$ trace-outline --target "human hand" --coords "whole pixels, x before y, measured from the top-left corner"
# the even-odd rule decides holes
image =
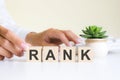
[[[3,60],[5,57],[10,58],[15,54],[17,56],[22,56],[23,54],[23,52],[26,46],[26,43],[23,41],[12,32],[9,30],[0,25],[0,60]]]
[[[29,33],[26,37],[26,42],[27,42],[34,46],[57,46],[63,43],[67,45],[65,46],[71,46],[69,42],[69,41],[73,41],[76,45],[77,44],[79,43],[78,38],[79,37],[75,35],[72,31],[68,30],[63,30],[53,29],[49,29],[40,33],[37,33],[33,32]]]

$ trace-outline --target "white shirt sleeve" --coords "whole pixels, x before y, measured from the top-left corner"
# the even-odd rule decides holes
[[[16,35],[25,40],[26,35],[31,31],[29,31],[25,30],[19,27],[11,17],[8,13],[6,9],[5,2],[5,0],[0,0],[0,25],[1,25],[14,32]]]

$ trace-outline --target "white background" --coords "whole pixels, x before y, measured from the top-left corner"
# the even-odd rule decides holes
[[[5,60],[0,62],[0,80],[120,80],[120,51],[110,52],[105,58],[94,59],[94,61],[93,62],[89,62],[69,63],[50,63],[32,62],[25,62],[25,57],[21,58],[14,58],[10,60]]]
[[[80,34],[81,30],[84,27],[90,25],[94,25],[103,26],[105,30],[107,30],[109,35],[111,35],[114,37],[120,37],[120,15],[120,0],[6,0],[6,4],[10,14],[12,15],[14,19],[21,27],[29,29],[36,31],[40,31],[39,32],[52,27],[52,28],[63,29],[69,29],[71,30],[78,35]]]
[[[120,37],[120,9],[120,0],[6,0],[7,6],[9,12],[13,17],[17,23],[21,25],[21,27],[27,28],[37,31],[42,31],[48,28],[52,27],[62,29],[70,29],[76,33],[78,35],[84,26],[94,24],[104,26],[105,29],[107,29],[108,33],[114,36],[119,37]],[[106,57],[101,59],[97,59],[92,62],[74,63],[50,63],[30,62],[25,62],[24,56],[23,58],[14,58],[10,60],[5,60],[0,62],[0,80],[120,80],[120,52],[116,51],[111,53],[107,56]]]

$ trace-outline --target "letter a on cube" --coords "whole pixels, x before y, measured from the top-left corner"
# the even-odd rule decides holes
[[[43,48],[42,57],[42,61],[45,62],[58,62],[58,47],[56,46],[44,46]]]

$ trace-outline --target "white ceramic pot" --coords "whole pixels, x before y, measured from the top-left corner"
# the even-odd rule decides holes
[[[106,39],[86,39],[86,46],[91,47],[93,50],[95,54],[95,57],[104,57],[108,54],[108,50],[107,41]]]

